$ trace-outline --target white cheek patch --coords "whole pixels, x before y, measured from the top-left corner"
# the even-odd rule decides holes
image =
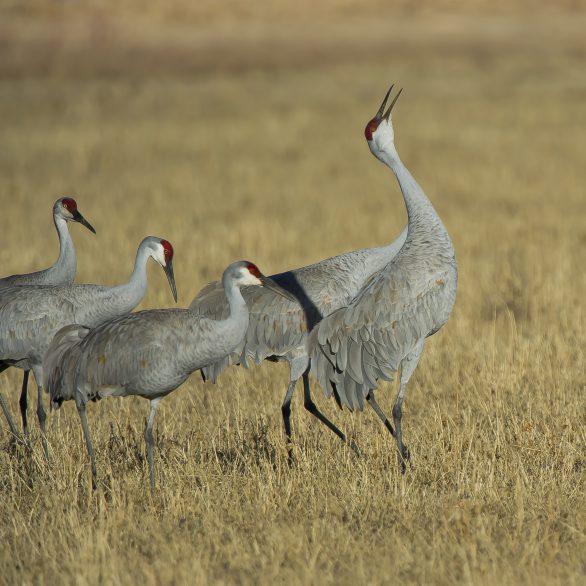
[[[244,272],[244,273],[242,281],[244,285],[260,285],[261,281],[247,270],[242,272]]]
[[[166,266],[165,255],[163,246],[159,244],[156,249],[153,253],[153,257],[162,267]]]

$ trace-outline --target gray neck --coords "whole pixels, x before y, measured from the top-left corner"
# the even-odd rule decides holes
[[[132,311],[142,300],[146,292],[148,282],[146,266],[151,253],[145,248],[139,247],[136,257],[133,271],[129,281],[125,284],[114,287],[111,290],[113,298],[120,309],[121,313]]]
[[[75,249],[68,228],[66,220],[58,216],[54,216],[54,223],[59,236],[60,248],[59,256],[57,260],[48,270],[55,281],[64,284],[71,283],[75,280],[77,262]]]
[[[437,246],[447,245],[451,246],[451,241],[444,226],[431,203],[419,185],[400,159],[395,147],[392,143],[386,146],[380,157],[381,161],[391,168],[399,183],[404,199],[408,216],[408,232],[406,240],[407,244],[416,243]]]
[[[248,309],[246,303],[239,287],[235,285],[232,281],[226,282],[228,279],[223,279],[222,283],[226,297],[227,298],[230,310],[230,314],[228,319],[235,319],[242,315],[248,316]]]

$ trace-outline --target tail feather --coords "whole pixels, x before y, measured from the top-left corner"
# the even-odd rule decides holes
[[[43,384],[46,391],[50,394],[52,407],[59,407],[63,401],[72,399],[74,395],[74,387],[77,362],[80,352],[79,344],[89,333],[90,329],[84,326],[73,324],[63,328],[56,333],[43,359]]]

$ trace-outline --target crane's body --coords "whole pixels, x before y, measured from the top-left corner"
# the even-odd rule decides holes
[[[215,381],[223,369],[231,365],[240,364],[248,367],[250,361],[260,364],[264,360],[288,362],[290,373],[289,382],[282,407],[285,431],[290,443],[291,438],[290,405],[297,381],[303,376],[304,390],[304,406],[309,411],[344,441],[346,436],[318,410],[311,398],[308,376],[309,359],[307,347],[308,333],[326,315],[350,302],[370,275],[379,270],[399,251],[407,235],[405,230],[396,240],[387,246],[353,251],[300,268],[273,275],[269,277],[296,299],[290,300],[267,289],[249,287],[243,288],[242,293],[248,304],[250,315],[249,327],[241,343],[228,355],[221,360],[202,369],[203,378]],[[225,317],[229,310],[219,282],[214,282],[207,285],[193,300],[190,309],[203,316]]]
[[[408,458],[408,452],[403,443],[401,430],[402,404],[407,383],[420,358],[426,338],[439,330],[446,322],[454,305],[457,286],[457,267],[454,250],[447,231],[428,198],[400,159],[395,147],[390,111],[394,101],[386,114],[381,115],[390,90],[379,113],[366,127],[366,135],[371,152],[394,172],[404,197],[408,215],[408,233],[404,245],[396,256],[369,280],[348,306],[334,312],[322,320],[311,333],[310,342],[312,369],[327,396],[334,395],[339,404],[352,409],[362,409],[365,401],[371,397],[380,379],[391,381],[400,370],[400,389],[393,411],[396,438],[402,466]]]
[[[93,329],[74,325],[61,330],[56,336],[45,358],[45,382],[53,404],[58,406],[65,400],[75,399],[85,431],[87,427],[85,408],[86,402],[112,396],[138,395],[151,401],[151,411],[145,432],[150,467],[151,489],[154,485],[154,469],[152,459],[152,425],[158,401],[182,384],[192,372],[220,359],[230,353],[241,342],[248,326],[248,308],[239,288],[244,285],[274,286],[259,273],[255,265],[246,261],[238,261],[226,269],[222,280],[226,301],[229,307],[228,315],[219,320],[202,317],[188,309],[164,309],[144,311],[114,319]],[[92,470],[95,478],[95,464],[88,431],[85,436],[92,461]]]
[[[82,323],[90,327],[94,327],[105,321],[132,311],[145,295],[147,284],[146,263],[151,256],[164,267],[170,282],[173,281],[171,258],[172,248],[168,242],[155,237],[146,237],[139,246],[132,275],[127,283],[114,287],[96,285],[40,286],[13,287],[0,291],[0,367],[13,366],[32,371],[38,387],[39,398],[42,394],[42,361],[55,333],[63,327],[73,323]]]
[[[53,220],[59,239],[59,255],[55,263],[46,269],[26,274],[17,274],[0,279],[0,290],[21,286],[51,286],[68,285],[73,283],[76,274],[77,260],[74,244],[69,232],[68,225],[69,221],[79,222],[95,234],[94,229],[78,210],[76,201],[68,196],[57,200],[53,207]],[[24,435],[28,435],[27,408],[27,393],[29,370],[25,368],[24,372],[20,400],[20,406]],[[0,403],[15,438],[18,434],[11,416],[2,396],[0,394]],[[43,428],[46,417],[42,403],[42,397],[39,396],[38,401],[37,412],[41,428]],[[0,365],[0,371],[4,370],[9,367],[9,364]]]

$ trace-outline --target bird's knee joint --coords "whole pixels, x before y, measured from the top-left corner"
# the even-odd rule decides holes
[[[396,420],[400,420],[402,416],[402,407],[400,403],[396,403],[398,404],[395,404],[392,411],[393,417]]]

